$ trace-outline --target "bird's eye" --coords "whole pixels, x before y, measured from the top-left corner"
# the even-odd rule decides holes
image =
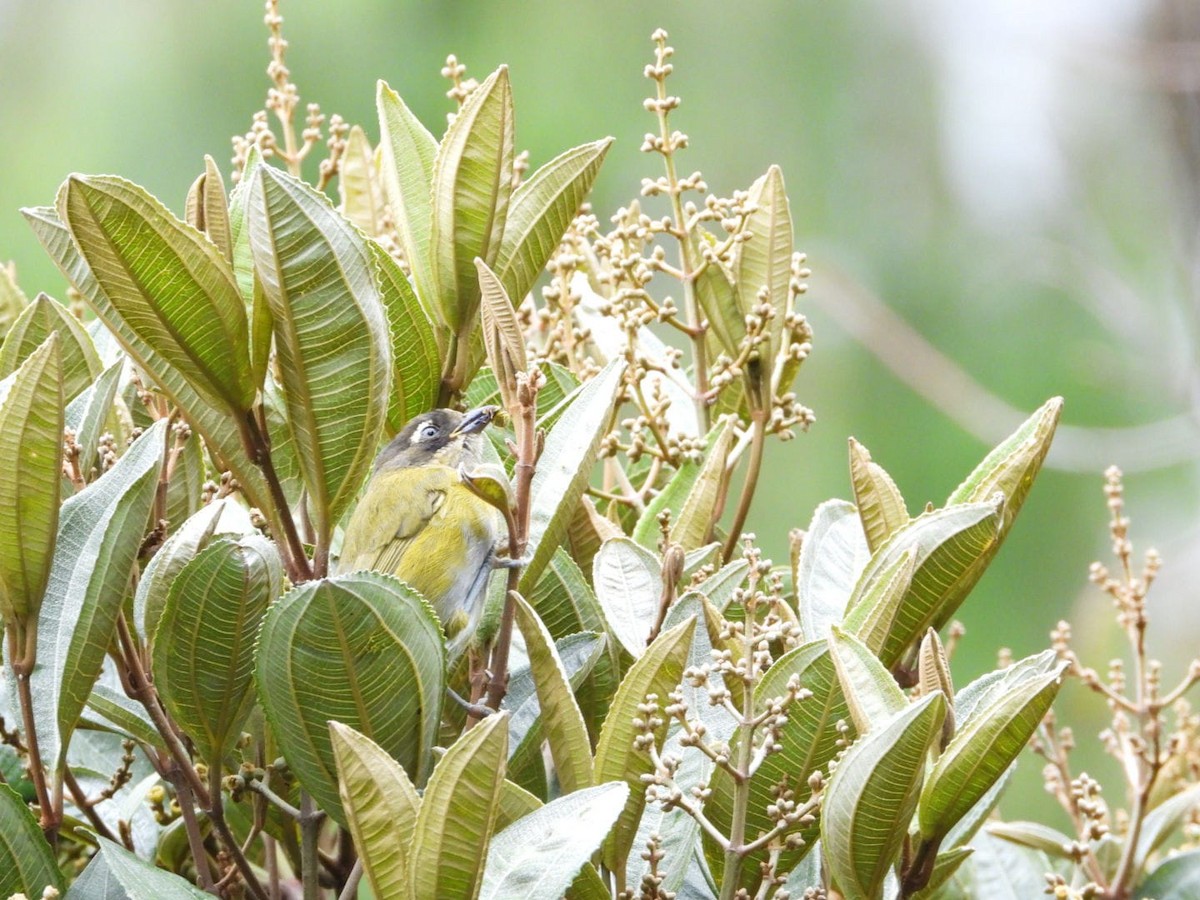
[[[421,428],[420,433],[422,439],[432,439],[437,437],[439,433],[437,426],[431,423],[428,423]]]

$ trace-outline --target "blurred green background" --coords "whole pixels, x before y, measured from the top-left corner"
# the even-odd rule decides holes
[[[386,78],[436,134],[449,107],[438,71],[451,51],[479,78],[503,61],[510,65],[517,105],[518,140],[537,166],[562,149],[609,133],[617,138],[592,199],[602,217],[631,199],[656,162],[636,149],[654,121],[641,107],[654,27],[668,28],[676,54],[672,90],[685,101],[672,122],[692,137],[682,168],[703,170],[711,189],[727,195],[778,162],[787,180],[799,246],[808,252],[813,273],[806,311],[816,327],[815,349],[796,387],[818,418],[810,434],[768,448],[766,475],[749,523],[773,557],[784,560],[788,528],[806,525],[817,502],[849,494],[845,439],[853,433],[893,475],[916,513],[928,499],[939,504],[989,448],[1048,396],[1066,396],[1065,429],[1005,549],[960,613],[969,631],[953,667],[960,684],[990,667],[1001,645],[1019,656],[1038,651],[1059,618],[1071,619],[1083,658],[1101,670],[1123,648],[1107,603],[1086,581],[1087,565],[1109,555],[1102,472],[1112,462],[1124,467],[1136,552],[1156,545],[1167,561],[1152,597],[1151,645],[1176,671],[1200,644],[1194,585],[1200,572],[1197,519],[1197,325],[1200,36],[1196,3],[907,0],[771,2],[442,3],[284,0],[289,65],[302,96],[376,134],[374,80]],[[64,296],[63,284],[16,210],[50,202],[68,172],[117,173],[141,183],[178,211],[206,152],[227,171],[231,134],[244,133],[265,95],[266,35],[258,2],[159,0],[0,0],[0,259],[15,259],[24,291]],[[1070,685],[1061,708],[1083,743],[1077,764],[1116,788],[1117,772],[1089,740],[1106,723],[1103,703]],[[1037,761],[1029,757],[1004,807],[1011,818],[1047,811]]]

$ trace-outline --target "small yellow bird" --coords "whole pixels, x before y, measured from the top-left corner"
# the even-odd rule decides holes
[[[379,454],[370,481],[346,528],[338,569],[343,572],[367,569],[392,574],[420,592],[431,603],[443,625],[452,658],[466,647],[480,620],[489,573],[496,563],[495,549],[504,531],[504,517],[463,483],[463,473],[469,474],[482,461],[482,432],[500,410],[494,406],[484,406],[465,413],[440,408],[413,418]]]

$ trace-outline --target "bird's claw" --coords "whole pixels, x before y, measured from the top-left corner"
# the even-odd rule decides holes
[[[451,688],[447,687],[446,691],[450,698],[455,702],[469,714],[480,719],[492,714],[496,711],[482,704],[473,703],[464,698]]]
[[[516,559],[505,557],[492,556],[492,568],[509,570],[522,568],[528,565],[532,559],[532,555],[526,555]]]

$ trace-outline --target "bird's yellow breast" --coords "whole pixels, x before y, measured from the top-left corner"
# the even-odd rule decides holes
[[[445,466],[434,465],[380,471],[372,479],[346,530],[339,570],[371,569],[391,573],[424,594],[448,628],[461,611],[473,616],[473,606],[481,600],[482,588],[502,523],[498,512],[463,485],[457,470]]]

